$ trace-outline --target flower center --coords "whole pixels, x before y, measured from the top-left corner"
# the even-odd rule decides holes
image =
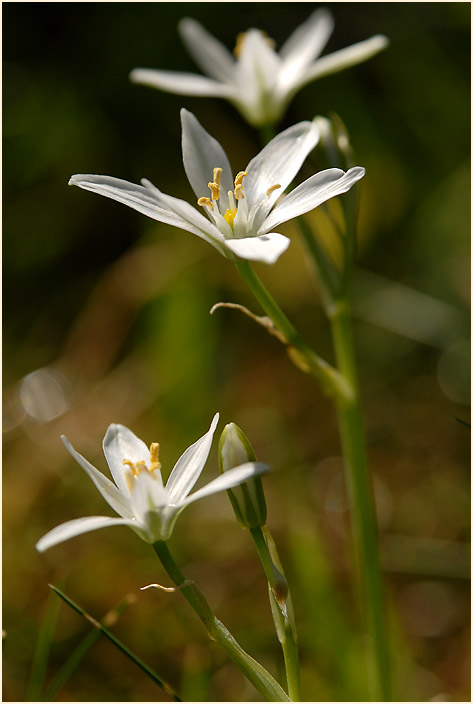
[[[248,175],[246,171],[240,171],[234,179],[234,190],[227,192],[228,206],[223,213],[226,222],[232,227],[234,219],[237,213],[237,208],[235,201],[241,200],[245,198],[243,184],[243,178]],[[217,202],[220,198],[220,185],[222,168],[216,166],[213,170],[213,181],[207,184],[211,192],[211,197],[200,197],[197,202],[199,206],[208,207],[212,212],[215,206],[220,211]]]
[[[131,494],[133,486],[133,480],[142,472],[147,471],[152,475],[155,470],[160,470],[161,466],[159,459],[159,443],[153,442],[150,447],[150,460],[149,467],[144,460],[134,462],[128,459],[123,459],[123,464],[128,466],[130,471],[126,471],[125,478]]]

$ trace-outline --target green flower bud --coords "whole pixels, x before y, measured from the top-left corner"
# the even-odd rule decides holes
[[[237,519],[243,527],[249,529],[264,526],[266,522],[267,512],[261,477],[255,476],[238,486],[227,490],[233,508]],[[256,457],[253,449],[247,437],[237,425],[230,423],[225,426],[221,435],[219,443],[219,468],[222,473],[249,462],[256,462]]]

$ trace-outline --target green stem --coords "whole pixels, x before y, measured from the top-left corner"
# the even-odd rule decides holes
[[[276,630],[283,652],[289,696],[294,701],[301,701],[301,690],[300,685],[299,662],[295,621],[287,583],[283,574],[281,564],[274,565],[273,558],[262,530],[259,526],[250,530],[255,543],[268,583],[270,602]],[[282,597],[285,608],[284,614],[280,602]],[[269,536],[269,531],[265,527],[265,533]],[[275,575],[279,576],[280,585]],[[280,595],[283,589],[285,595]],[[275,567],[279,571],[275,573]]]
[[[89,651],[101,637],[101,633],[100,629],[95,629],[88,632],[85,637],[74,650],[58,672],[53,680],[49,685],[42,697],[42,701],[52,701],[77,667]],[[130,595],[124,599],[103,617],[102,621],[108,625],[114,623],[118,618],[130,605],[132,600]]]
[[[344,377],[334,368],[316,354],[301,337],[293,325],[279,307],[247,261],[239,260],[235,262],[236,267],[249,289],[258,301],[286,342],[291,359],[297,366],[313,376],[321,385],[326,394],[335,398],[342,402],[351,399],[351,390]]]
[[[216,617],[202,593],[194,583],[186,580],[179,568],[174,561],[166,543],[162,541],[157,541],[152,545],[155,551],[169,576],[176,585],[203,623],[211,639],[217,642],[222,647],[233,662],[240,668],[247,678],[268,701],[291,701],[279,684],[262,666],[243,650],[228,630]]]
[[[181,701],[170,685],[155,672],[134,653],[109,631],[105,626],[90,615],[81,607],[54,585],[50,584],[50,588],[73,609],[87,620],[93,627],[97,629],[131,660],[149,677],[175,701]]]
[[[351,521],[361,600],[364,609],[367,628],[370,637],[373,684],[373,701],[390,701],[390,681],[388,649],[383,601],[382,579],[379,556],[378,535],[374,494],[368,469],[360,400],[359,394],[350,312],[347,302],[341,302],[332,308],[329,313],[338,368],[349,382],[354,394],[352,402],[348,404],[338,404],[337,408],[339,425],[344,456],[347,488],[352,501]]]

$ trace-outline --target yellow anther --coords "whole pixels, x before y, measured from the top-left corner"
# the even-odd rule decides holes
[[[159,459],[159,443],[151,443],[150,450],[150,461],[149,472],[151,473],[156,470],[160,470],[161,466]]]
[[[134,476],[138,475],[140,472],[146,469],[146,464],[144,460],[141,460],[135,463],[130,460],[124,459],[122,464],[128,465],[133,475]]]
[[[225,211],[224,218],[228,224],[232,227],[233,227],[233,222],[235,217],[237,213],[237,208],[232,208],[234,209],[228,209]]]
[[[266,196],[268,196],[274,191],[282,187],[281,186],[280,184],[276,184],[267,189],[266,194]]]
[[[245,40],[247,32],[237,34],[236,43],[235,47],[233,51],[234,55],[237,59],[239,58],[242,50],[243,44]],[[272,49],[274,49],[276,45],[273,39],[269,38],[265,31],[259,31],[265,43]]]
[[[234,195],[235,193],[235,199],[238,200],[244,199],[243,185],[241,184],[239,184],[235,186]]]
[[[222,172],[222,168],[216,166],[213,170],[213,181],[216,185],[218,188],[220,185],[221,174]]]
[[[240,171],[235,178],[234,182],[235,190],[238,186],[242,186],[242,181],[245,176],[247,176],[247,172],[245,171]]]
[[[233,51],[235,58],[239,58],[246,35],[246,31],[238,34],[236,40],[236,44]]]
[[[202,197],[198,199],[197,204],[200,206],[206,206],[213,210],[213,204],[210,198],[206,197]]]
[[[219,199],[220,195],[220,190],[219,185],[215,182],[210,182],[209,181],[208,186],[211,191],[211,196],[213,201],[217,201]]]

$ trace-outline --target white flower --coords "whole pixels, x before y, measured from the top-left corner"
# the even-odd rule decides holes
[[[291,34],[278,53],[273,50],[273,42],[257,29],[251,29],[238,37],[235,52],[236,58],[197,22],[191,19],[184,19],[178,25],[184,43],[195,61],[209,78],[196,74],[138,68],[132,71],[130,80],[176,94],[225,98],[234,104],[248,122],[256,126],[279,121],[292,97],[301,87],[316,79],[359,63],[371,57],[386,47],[388,43],[386,36],[378,35],[318,59],[333,30],[334,23],[331,13],[324,9],[319,9]]]
[[[184,168],[202,211],[197,210],[185,201],[165,194],[144,178],[140,186],[114,177],[81,174],[72,176],[69,183],[121,202],[156,220],[184,229],[206,240],[229,259],[239,258],[274,263],[289,245],[289,238],[272,230],[278,225],[313,209],[333,197],[348,191],[364,174],[363,167],[354,167],[346,172],[333,168],[315,174],[299,185],[288,195],[281,199],[281,195],[298,172],[308,154],[319,140],[319,131],[314,122],[300,122],[279,134],[233,179],[230,164],[222,147],[200,124],[192,113],[182,109],[182,145]]]
[[[188,504],[211,494],[234,487],[254,476],[270,470],[267,464],[248,462],[218,477],[202,488],[189,495],[200,475],[207,459],[218,420],[216,413],[208,432],[184,452],[174,467],[165,486],[161,476],[158,443],[152,443],[150,449],[126,427],[116,424],[110,425],[104,438],[103,449],[115,484],[99,471],[75,450],[63,435],[62,440],[71,454],[87,473],[107,502],[122,517],[92,516],[69,521],[53,529],[40,539],[35,547],[41,552],[74,536],[106,526],[119,525],[129,525],[144,540],[151,543],[160,540],[166,540],[170,537],[177,517]]]

